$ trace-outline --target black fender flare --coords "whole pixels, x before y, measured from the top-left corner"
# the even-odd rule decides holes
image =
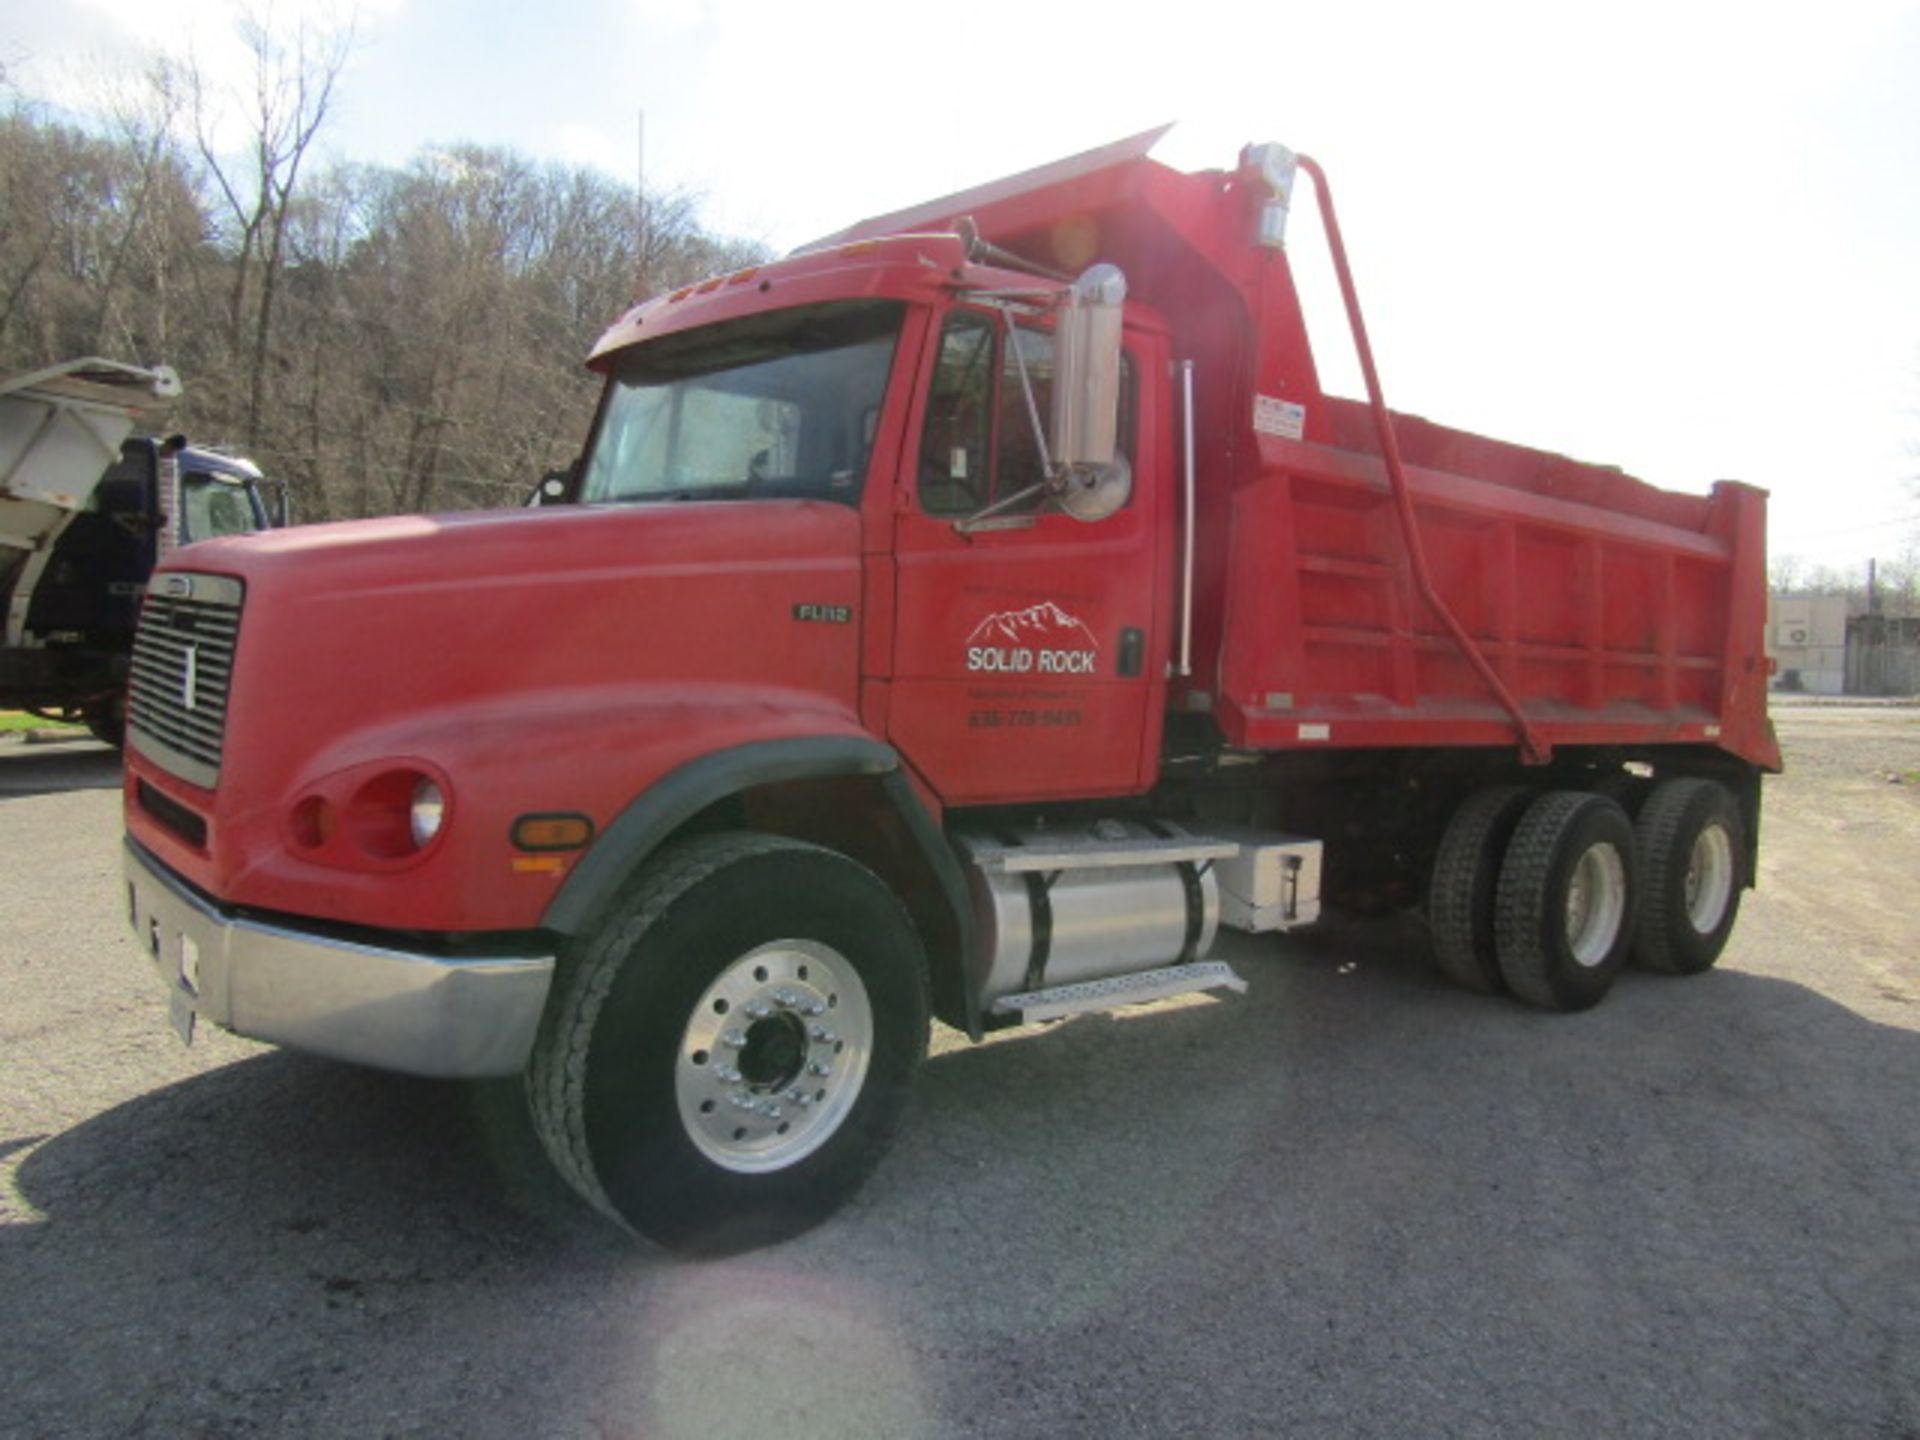
[[[629,804],[592,845],[544,912],[542,928],[570,938],[589,930],[612,903],[622,883],[669,837],[708,806],[752,788],[789,781],[851,775],[872,777],[898,815],[939,885],[958,937],[958,953],[952,957],[963,989],[970,1029],[978,1026],[977,982],[967,961],[972,949],[972,915],[965,878],[951,846],[904,776],[898,752],[879,741],[851,736],[806,736],[751,743],[705,754],[670,770]]]

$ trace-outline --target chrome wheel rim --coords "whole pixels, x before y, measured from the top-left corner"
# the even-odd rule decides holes
[[[840,1127],[859,1097],[871,1058],[873,1028],[871,1005],[859,973],[842,953],[814,941],[791,939],[759,946],[728,964],[698,1000],[685,1026],[675,1062],[676,1100],[685,1131],[701,1153],[720,1167],[740,1173],[764,1173],[792,1166],[825,1144]]]
[[[1688,921],[1696,933],[1710,935],[1721,922],[1733,892],[1733,854],[1731,837],[1723,826],[1712,823],[1701,831],[1692,845],[1684,881],[1684,896]]]
[[[1612,844],[1601,843],[1589,847],[1579,858],[1568,886],[1565,910],[1565,937],[1574,960],[1585,969],[1600,965],[1612,951],[1626,912],[1626,866],[1618,849]]]

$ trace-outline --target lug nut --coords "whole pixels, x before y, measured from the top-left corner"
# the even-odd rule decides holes
[[[772,1012],[772,1007],[762,1000],[754,1000],[743,1007],[744,1011],[750,1018],[757,1019],[767,1018]]]
[[[747,1042],[747,1038],[744,1032],[738,1029],[728,1029],[722,1033],[719,1039],[719,1043],[728,1048],[737,1050],[744,1048]]]
[[[816,1001],[805,1007],[805,1013],[810,1017],[817,1017],[825,1013],[827,1007],[823,1003]]]
[[[830,1074],[830,1065],[823,1061],[815,1061],[808,1066],[808,1073],[818,1078],[824,1078]]]
[[[810,1028],[811,1038],[816,1042],[823,1044],[834,1044],[838,1038],[836,1034],[823,1026],[816,1025]]]
[[[724,1083],[732,1084],[739,1083],[742,1079],[741,1071],[731,1066],[718,1066],[715,1071],[716,1076]]]

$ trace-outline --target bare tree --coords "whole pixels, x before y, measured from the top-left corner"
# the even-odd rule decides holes
[[[129,168],[127,194],[115,233],[108,237],[109,248],[92,324],[94,347],[104,352],[122,348],[155,360],[168,358],[170,266],[179,239],[197,235],[198,210],[181,203],[189,187],[175,132],[184,103],[169,68],[155,63],[136,92],[115,96],[107,106],[109,130]],[[128,303],[135,295],[145,297],[153,323],[148,334],[130,315]],[[143,287],[125,285],[129,270],[143,267],[151,284]],[[183,220],[192,228],[183,234],[177,228]]]
[[[335,88],[352,49],[354,33],[352,22],[320,28],[302,18],[288,36],[273,29],[270,12],[255,10],[240,22],[240,37],[251,60],[251,94],[236,97],[215,95],[200,63],[188,60],[183,78],[190,104],[197,147],[209,178],[224,203],[236,240],[228,312],[230,345],[247,360],[244,434],[250,446],[260,438],[270,339],[290,216],[303,164],[331,108]],[[229,109],[245,117],[249,132],[244,161],[224,159],[218,137],[221,122]]]
[[[597,334],[630,304],[637,265],[662,290],[761,260],[760,249],[705,232],[688,195],[652,196],[645,257],[636,248],[633,189],[591,170],[539,164],[513,152],[460,145],[423,155],[404,169],[370,166],[296,167],[323,115],[306,105],[304,126],[267,135],[250,153],[257,169],[218,169],[207,86],[184,68],[162,74],[154,92],[93,131],[55,123],[23,104],[0,112],[0,366],[25,368],[96,348],[179,366],[189,385],[169,420],[201,440],[241,440],[269,472],[293,482],[309,519],[518,502],[540,475],[578,452],[599,386],[581,362]]]

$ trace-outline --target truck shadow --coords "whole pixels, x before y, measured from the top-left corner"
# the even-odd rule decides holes
[[[102,744],[83,739],[42,745],[20,742],[0,743],[0,799],[89,790],[116,789],[121,786],[121,762],[119,753]]]
[[[382,1234],[413,1251],[421,1234],[444,1225],[470,1241],[525,1251],[597,1227],[548,1171],[520,1104],[517,1082],[462,1084],[425,1081],[274,1050],[148,1093],[43,1143],[20,1167],[19,1194],[57,1231],[79,1238],[95,1227],[192,1251],[225,1250],[246,1239],[285,1247],[288,1238],[351,1234],[357,1244]]]
[[[1189,1287],[1242,1288],[1248,1254],[1312,1316],[1341,1314],[1351,1287],[1387,1268],[1405,1285],[1449,1287],[1491,1327],[1546,1301],[1525,1288],[1550,1232],[1590,1230],[1613,1268],[1588,1280],[1623,1295],[1663,1293],[1676,1244],[1743,1278],[1707,1320],[1738,1333],[1803,1274],[1795,1254],[1848,1255],[1835,1235],[1913,1235],[1908,1198],[1920,1183],[1904,1108],[1920,1089],[1920,1047],[1911,1031],[1876,1023],[1796,984],[1728,971],[1684,983],[1632,977],[1587,1017],[1546,1016],[1446,989],[1404,948],[1405,926],[1372,923],[1308,942],[1244,944],[1236,958],[1254,986],[1248,997],[1164,1005],[1158,1013],[1084,1018],[934,1055],[896,1153],[839,1219],[777,1250],[691,1267],[634,1248],[549,1174],[511,1082],[469,1086],[418,1081],[277,1053],[247,1059],[144,1095],[31,1147],[16,1175],[25,1217],[0,1229],[0,1342],[44,1381],[61,1374],[77,1317],[100,1336],[124,1395],[162,1394],[155,1430],[240,1400],[194,1388],[170,1346],[130,1340],[154,1314],[202,1354],[255,1348],[262,1314],[280,1318],[278,1387],[247,1402],[252,1423],[299,1425],[304,1406],[356,1384],[369,1425],[381,1414],[380,1386],[490,1344],[514,1344],[614,1410],[647,1413],[651,1385],[696,1311],[751,1304],[777,1331],[780,1296],[859,1307],[931,1349],[966,1348],[966,1374],[920,1373],[913,1383],[943,1408],[1006,1393],[1008,1434],[1019,1430],[1015,1378],[1036,1337],[1094,1365],[1114,1326],[1154,1326],[1153,1297]],[[600,1339],[553,1352],[522,1330],[530,1308],[555,1332],[593,1318]],[[1337,1358],[1332,1320],[1293,1352],[1290,1365]],[[1849,1313],[1872,1317],[1883,1303],[1863,1271]],[[1495,1232],[1514,1258],[1490,1261],[1483,1237]],[[1752,1274],[1751,1256],[1773,1256],[1768,1277]],[[432,1421],[459,1429],[458,1407]]]

